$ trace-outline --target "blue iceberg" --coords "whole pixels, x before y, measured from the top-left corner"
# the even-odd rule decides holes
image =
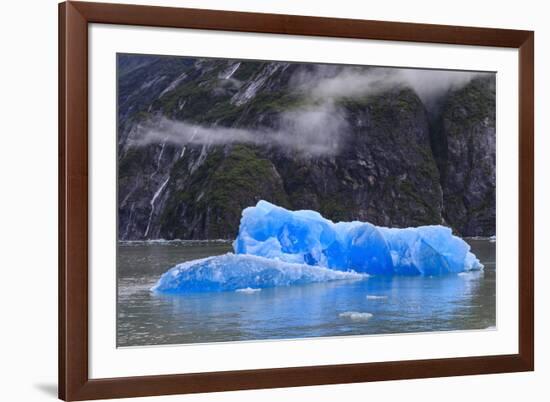
[[[312,265],[343,271],[350,271],[378,275],[418,275],[433,276],[482,269],[482,264],[470,251],[470,246],[461,239],[453,235],[451,229],[438,225],[403,229],[379,227],[366,222],[342,222],[334,223],[311,210],[291,211],[260,200],[255,207],[246,208],[243,212],[238,236],[233,245],[236,254],[255,255],[286,262]]]
[[[179,293],[254,289],[351,279],[360,279],[373,275],[415,275],[434,276],[480,270],[484,267],[470,250],[470,246],[461,239],[453,235],[449,228],[437,225],[403,229],[379,227],[366,222],[333,222],[310,210],[291,211],[260,200],[256,206],[247,208],[243,211],[238,235],[233,244],[234,253],[185,262],[174,267],[161,276],[152,291],[166,293]]]
[[[174,267],[162,275],[156,284],[151,290],[155,292],[168,293],[227,291],[249,289],[256,289],[342,280],[352,280],[363,279],[367,275],[350,272],[343,272],[304,264],[290,263],[258,256],[248,255],[237,255],[229,253],[224,255],[185,262]]]

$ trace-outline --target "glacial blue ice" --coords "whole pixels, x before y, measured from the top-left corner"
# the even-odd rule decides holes
[[[342,280],[351,280],[364,279],[366,275],[353,272],[343,272],[305,264],[290,263],[253,255],[237,255],[229,253],[224,255],[189,261],[175,266],[162,275],[151,291],[165,293],[179,293],[225,291],[235,291],[245,289],[255,290],[265,288]]]
[[[482,269],[483,265],[479,261],[470,251],[470,247],[465,241],[453,235],[451,229],[436,225],[402,229],[379,227],[366,222],[342,222],[334,223],[311,210],[291,211],[264,201],[259,201],[256,206],[247,208],[243,212],[238,235],[233,246],[236,254],[255,255],[286,262],[322,267],[343,271],[350,271],[378,275],[415,275],[434,276]]]
[[[185,262],[165,272],[151,290],[163,293],[175,293],[223,291],[251,292],[264,288],[351,279],[361,279],[373,275],[414,275],[433,276],[482,270],[483,266],[465,241],[453,235],[449,228],[437,225],[403,229],[379,227],[366,222],[333,222],[310,210],[290,211],[264,201],[259,201],[256,206],[247,208],[243,211],[238,235],[233,244],[234,253]]]

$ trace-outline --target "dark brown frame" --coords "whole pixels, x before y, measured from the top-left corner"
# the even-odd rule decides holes
[[[75,2],[66,2],[59,5],[59,398],[66,400],[78,400],[283,387],[435,377],[526,371],[534,370],[534,58],[534,33],[529,31],[357,20],[145,6]],[[88,45],[88,23],[98,23],[284,34],[505,47],[519,49],[519,262],[519,354],[507,355],[302,367],[101,379],[89,379],[88,372]]]

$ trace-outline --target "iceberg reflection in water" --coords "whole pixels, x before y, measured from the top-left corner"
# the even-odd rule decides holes
[[[335,336],[483,329],[495,326],[495,243],[485,240],[467,240],[485,267],[483,271],[470,272],[460,275],[426,276],[372,276],[365,280],[346,280],[302,285],[284,286],[245,292],[153,293],[149,291],[167,267],[174,266],[179,261],[199,259],[218,254],[226,254],[231,246],[226,243],[152,243],[120,244],[118,253],[119,281],[117,345],[125,346],[198,343]],[[373,314],[370,318],[359,319],[353,320],[346,312]]]
[[[414,228],[397,229],[378,227],[366,222],[333,222],[324,218],[318,212],[306,210],[291,211],[260,200],[255,207],[246,208],[243,212],[238,236],[233,245],[235,253],[187,262],[177,265],[163,275],[151,290],[157,292],[176,293],[224,291],[246,288],[263,288],[363,278],[369,275],[410,275],[435,276],[480,270],[484,267],[463,240],[453,235],[450,229],[442,226],[426,226]]]

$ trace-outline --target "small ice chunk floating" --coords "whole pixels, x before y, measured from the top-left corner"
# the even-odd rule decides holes
[[[262,200],[256,206],[247,208],[243,211],[238,236],[233,244],[234,253],[187,262],[177,265],[164,274],[152,289],[157,292],[172,293],[207,291],[224,291],[245,288],[263,288],[349,279],[358,279],[373,275],[413,275],[436,276],[484,269],[482,264],[470,251],[470,246],[460,238],[453,235],[449,228],[437,225],[403,229],[379,227],[366,222],[333,222],[310,210],[290,211]]]

